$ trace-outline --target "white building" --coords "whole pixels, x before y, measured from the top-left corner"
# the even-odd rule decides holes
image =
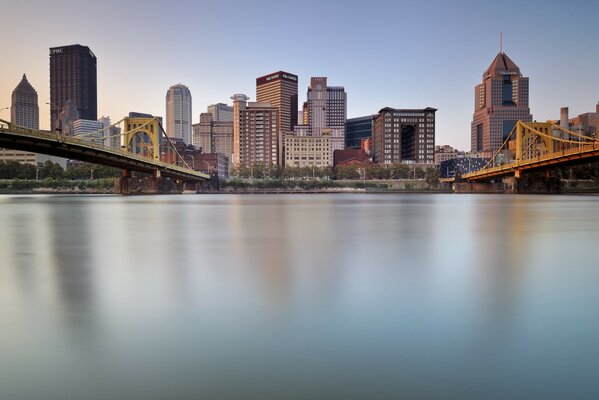
[[[166,134],[171,138],[180,139],[187,144],[192,144],[192,97],[188,88],[180,83],[169,88],[166,95]]]
[[[104,122],[92,120],[78,119],[73,122],[73,134],[75,137],[94,142],[94,143],[103,144],[103,130],[105,127],[103,123]]]
[[[110,147],[112,148],[119,149],[121,145],[121,136],[120,138],[121,129],[118,127],[110,127],[111,121],[109,117],[104,117],[99,118],[98,120],[102,125],[104,129],[102,133],[102,139],[104,146]]]

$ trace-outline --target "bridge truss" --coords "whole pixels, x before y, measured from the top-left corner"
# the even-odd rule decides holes
[[[482,169],[464,175],[462,179],[468,181],[481,181],[488,180],[493,178],[512,175],[519,179],[523,171],[546,169],[552,166],[557,167],[583,160],[599,157],[599,140],[593,137],[584,135],[562,127],[551,121],[542,123],[518,121],[499,149],[494,154],[490,160]]]
[[[202,181],[210,179],[210,175],[194,171],[185,161],[174,144],[166,134],[158,119],[154,118],[124,118],[109,126],[96,131],[74,136],[66,136],[59,132],[28,129],[0,119],[0,147],[27,151],[116,167],[128,171],[136,171],[188,181]],[[184,166],[163,162],[160,158],[160,143],[167,143],[169,148],[175,152],[177,162]],[[123,129],[117,134],[106,136],[99,136],[115,127],[123,122]],[[121,146],[117,148],[105,145],[107,139],[116,138],[121,142]]]

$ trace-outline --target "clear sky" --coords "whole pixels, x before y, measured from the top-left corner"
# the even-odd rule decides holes
[[[487,2],[483,1],[336,1],[230,0],[226,1],[54,0],[0,0],[0,108],[10,106],[11,93],[24,72],[39,93],[41,128],[49,127],[49,47],[76,44],[88,45],[98,58],[98,116],[107,115],[116,121],[132,110],[165,116],[165,93],[172,84],[183,83],[190,88],[193,99],[193,123],[198,122],[207,105],[219,102],[231,103],[229,96],[241,92],[255,99],[255,78],[281,69],[299,75],[299,102],[304,102],[310,76],[328,76],[330,86],[344,86],[348,94],[348,118],[373,114],[383,107],[406,108],[437,107],[437,144],[449,144],[468,151],[470,144],[470,124],[474,105],[474,87],[499,50],[499,32],[503,32],[504,50],[530,79],[530,105],[535,120],[558,119],[560,106],[569,106],[571,115],[592,111],[599,100],[599,4],[596,0]],[[9,119],[7,110],[0,112],[0,118]]]

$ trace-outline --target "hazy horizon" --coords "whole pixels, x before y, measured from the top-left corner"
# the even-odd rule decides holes
[[[0,108],[10,106],[11,94],[24,73],[38,93],[41,129],[49,127],[49,48],[72,44],[88,45],[98,58],[98,116],[110,116],[114,122],[133,110],[165,116],[165,93],[171,85],[181,83],[189,87],[193,98],[193,123],[199,122],[199,115],[208,105],[221,102],[231,104],[229,97],[235,93],[243,93],[255,100],[255,78],[283,69],[299,76],[299,109],[305,98],[310,76],[327,76],[330,85],[343,86],[348,94],[348,118],[374,114],[384,107],[405,108],[437,107],[436,143],[469,150],[475,85],[481,82],[482,74],[499,51],[499,34],[503,31],[503,49],[530,80],[530,104],[533,118],[540,121],[559,118],[559,107],[569,106],[571,116],[594,110],[599,98],[599,81],[595,69],[599,56],[595,50],[598,4],[586,1],[572,1],[565,7],[555,2],[536,2],[524,4],[510,1],[497,5],[466,1],[450,4],[434,1],[423,4],[385,1],[369,8],[355,1],[343,3],[306,1],[300,4],[232,1],[225,4],[186,2],[104,2],[100,9],[95,2],[65,0],[52,3],[11,1],[0,7],[4,17],[0,32],[5,63],[0,64]],[[10,113],[2,110],[0,118],[9,119]]]

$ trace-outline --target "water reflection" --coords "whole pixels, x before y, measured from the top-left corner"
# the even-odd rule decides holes
[[[594,197],[402,195],[359,195],[237,196],[18,196],[0,197],[0,322],[12,328],[0,330],[0,398],[20,399],[107,398],[429,398],[499,398],[550,398],[558,392],[572,398],[597,398],[599,391],[595,378],[599,357],[595,340],[599,333],[599,276],[594,249],[599,237],[599,204]]]

